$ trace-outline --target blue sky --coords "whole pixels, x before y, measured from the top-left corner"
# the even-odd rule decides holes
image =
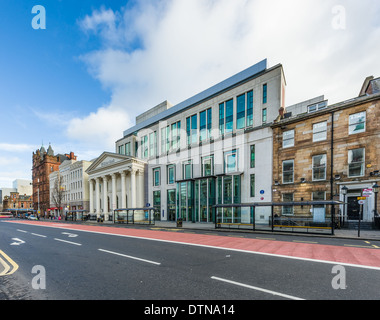
[[[91,160],[105,151],[114,151],[114,143],[134,121],[136,115],[166,100],[178,103],[265,58],[270,66],[283,63],[287,84],[286,104],[291,105],[323,94],[333,103],[357,96],[364,80],[368,75],[380,76],[378,57],[380,50],[380,3],[376,0],[327,0],[322,2],[318,0],[139,0],[130,1],[72,0],[0,0],[0,106],[1,110],[0,141],[0,187],[10,187],[13,180],[20,178],[31,178],[32,154],[43,142],[46,148],[50,142],[56,153],[75,152],[80,160]],[[36,4],[46,8],[46,30],[34,30],[30,24],[34,16],[31,11]]]

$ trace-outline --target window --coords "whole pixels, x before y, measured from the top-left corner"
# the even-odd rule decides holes
[[[156,168],[154,169],[153,170],[153,186],[160,186],[160,168]]]
[[[219,105],[219,127],[220,135],[223,135],[224,133],[224,103],[223,103]]]
[[[203,157],[202,160],[202,176],[209,176],[213,175],[214,167],[214,157],[213,155],[211,156]]]
[[[145,159],[146,158],[148,158],[148,135],[144,136],[143,136],[141,140],[141,157]]]
[[[187,118],[186,120],[186,124],[187,128],[186,127],[187,137],[187,141],[188,145],[192,144],[197,143],[197,138],[198,134],[197,129],[197,114]]]
[[[156,132],[150,133],[149,138],[149,156],[151,157],[155,157],[157,154],[157,132],[155,131]]]
[[[326,121],[314,124],[313,125],[313,142],[323,141],[327,139],[327,121]]]
[[[293,147],[294,145],[294,138],[295,134],[294,130],[290,130],[283,133],[283,148]]]
[[[262,122],[264,125],[267,121],[267,110],[265,107],[262,111]]]
[[[312,158],[313,166],[313,181],[327,180],[326,179],[326,155],[317,155]]]
[[[232,150],[232,151],[227,152],[224,154],[225,168],[225,173],[231,173],[236,172],[238,171],[237,152],[236,150]]]
[[[365,153],[365,148],[361,148],[360,149],[348,150],[348,155],[349,171],[348,176],[351,177],[364,176]]]
[[[253,91],[248,92],[248,93],[241,95],[237,97],[237,113],[236,128],[239,129],[243,129],[247,126],[252,126],[253,124]]]
[[[170,144],[169,142],[170,132],[170,127],[168,126],[161,129],[161,153],[164,154],[168,152],[169,152],[169,148]]]
[[[293,183],[294,181],[294,160],[285,160],[287,161],[283,161],[283,182],[284,184],[289,183]]]
[[[119,152],[118,153],[122,155],[124,154],[124,145],[122,145],[118,147],[119,151],[118,149]]]
[[[225,131],[227,133],[232,132],[233,130],[233,98],[225,103],[226,107],[226,113],[225,111],[226,116]]]
[[[255,197],[255,174],[251,174],[250,177],[250,197]]]
[[[245,106],[246,106],[245,99],[245,94],[244,94],[237,97],[237,114],[236,127],[237,129],[241,129],[245,128],[245,111],[246,113]]]
[[[250,148],[250,168],[255,168],[255,145],[251,145]]]
[[[323,101],[323,102],[318,103],[308,106],[308,113],[310,113],[325,109],[327,108],[327,101]]]
[[[267,84],[264,84],[263,87],[263,104],[266,104],[267,102]]]
[[[287,206],[283,206],[282,209],[282,214],[285,215],[293,215],[293,206],[289,206],[291,205]],[[294,200],[294,198],[293,193],[282,194],[283,200],[283,202],[293,202]]]
[[[200,140],[201,142],[211,138],[212,115],[212,109],[210,108],[200,113]]]
[[[189,161],[187,161],[183,163],[183,179],[191,179],[192,177],[192,164],[191,160]]]
[[[179,121],[175,123],[174,122],[171,126],[170,137],[170,149],[173,150],[178,150],[176,149],[180,148],[180,136],[181,122]]]
[[[233,99],[232,99],[228,101],[219,105],[219,126],[220,134],[229,133],[233,131]]]
[[[366,112],[359,112],[361,113],[354,114],[349,116],[349,134],[354,134],[358,133],[365,132],[366,126]]]
[[[130,156],[131,154],[130,142],[129,142],[125,144],[125,155]]]
[[[176,169],[175,165],[168,165],[167,168],[167,183],[170,184],[174,184],[175,182],[175,167]]]

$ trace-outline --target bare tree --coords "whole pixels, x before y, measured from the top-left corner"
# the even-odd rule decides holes
[[[65,192],[66,192],[64,187],[62,184],[62,179],[60,175],[58,173],[57,179],[55,179],[53,191],[52,189],[52,200],[55,206],[56,207],[57,207],[59,211],[59,215],[61,216],[61,208],[63,203]]]

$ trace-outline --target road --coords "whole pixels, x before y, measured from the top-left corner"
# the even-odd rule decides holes
[[[11,221],[0,220],[0,300],[166,300],[197,301],[213,300],[224,301],[247,300],[335,300],[380,299],[380,243],[355,245],[339,242],[327,244],[317,244],[306,240],[294,239],[288,236],[280,240],[251,238],[243,238],[238,236],[184,232],[170,232],[166,230],[155,230],[77,225],[47,222],[15,220]]]

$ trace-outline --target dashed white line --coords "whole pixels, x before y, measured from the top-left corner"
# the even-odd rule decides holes
[[[160,263],[148,260],[135,257],[118,253],[102,249],[98,249],[99,251],[108,253],[124,257],[140,261],[146,262],[151,264],[160,265],[162,264]]]
[[[273,291],[261,288],[260,288],[245,284],[229,280],[212,276],[211,279],[220,281],[243,287],[254,290],[259,291],[270,294],[293,300],[304,300],[304,299],[289,295]]]
[[[54,240],[70,244],[78,246],[82,246],[82,244],[69,241],[56,238],[54,238]]]
[[[47,236],[34,233],[31,233],[31,235],[38,236],[39,237],[46,238]]]

